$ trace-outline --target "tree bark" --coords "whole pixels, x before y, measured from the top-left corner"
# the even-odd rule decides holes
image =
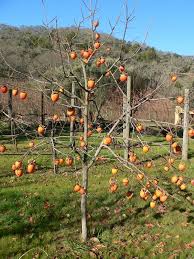
[[[82,62],[82,65],[85,82],[85,86],[86,92],[85,90],[84,109],[83,113],[84,125],[84,136],[85,148],[82,161],[82,185],[85,190],[85,192],[81,197],[81,212],[82,230],[82,241],[85,242],[87,241],[87,217],[87,199],[88,179],[88,153],[87,155],[88,149],[88,135],[87,137],[88,129],[88,99],[87,84],[87,80],[85,66]]]

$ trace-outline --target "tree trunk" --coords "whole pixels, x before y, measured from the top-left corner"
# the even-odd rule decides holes
[[[182,158],[183,160],[187,160],[188,158],[188,140],[189,140],[188,136],[189,120],[189,89],[185,89],[184,104],[184,111],[183,128],[183,143],[182,154]]]
[[[89,105],[88,99],[89,95],[87,91],[86,92],[85,90],[84,109],[83,113],[84,125],[84,136],[85,148],[82,161],[82,185],[85,190],[85,192],[81,197],[81,211],[82,231],[82,241],[85,242],[87,241],[87,199],[88,179],[88,153],[87,155],[88,149],[88,135],[87,137],[88,129],[88,103]],[[87,90],[87,80],[85,66],[82,62],[82,64],[83,71],[85,82],[85,89]]]

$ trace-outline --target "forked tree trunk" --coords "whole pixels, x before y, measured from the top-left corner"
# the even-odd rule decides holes
[[[183,143],[182,154],[182,158],[183,160],[187,160],[188,158],[188,140],[189,140],[188,136],[189,120],[189,89],[185,89],[184,104],[184,111],[183,128]]]
[[[84,193],[81,197],[81,212],[82,230],[82,241],[85,242],[86,242],[87,238],[87,199],[88,179],[88,153],[87,155],[88,149],[88,135],[87,137],[88,129],[88,93],[89,92],[85,91],[84,108],[83,114],[84,124],[84,136],[85,148],[82,163],[82,186],[83,186],[85,190],[85,195]],[[87,89],[87,81],[85,67],[83,63],[82,62],[83,74],[84,72],[85,86],[86,91]]]

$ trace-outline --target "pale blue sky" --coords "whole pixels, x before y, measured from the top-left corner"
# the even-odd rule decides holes
[[[135,7],[135,18],[131,24],[130,24],[126,39],[132,41],[143,41],[147,30],[149,34],[146,42],[148,45],[153,46],[160,50],[167,51],[172,51],[179,54],[190,55],[194,55],[194,0],[129,0],[129,10],[133,10]],[[0,23],[3,23],[11,25],[41,25],[45,16],[41,2],[41,0],[0,0]],[[59,25],[64,26],[69,26],[74,24],[74,19],[79,21],[81,11],[80,13],[81,0],[46,0],[47,15],[50,20],[57,15],[59,21]],[[114,21],[122,10],[123,2],[122,0],[98,0],[98,10],[97,17],[100,21],[100,25],[99,30],[105,32],[109,32],[108,20]],[[122,36],[123,25],[120,22],[119,27],[115,33],[115,36],[120,37]],[[89,2],[89,0],[84,1]]]

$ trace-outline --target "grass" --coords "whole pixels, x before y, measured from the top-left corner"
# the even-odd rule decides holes
[[[160,183],[170,193],[174,194],[175,199],[169,197],[164,207],[158,206],[154,209],[149,208],[149,201],[143,201],[139,197],[140,186],[134,177],[129,174],[124,167],[120,166],[117,178],[119,186],[118,192],[111,194],[108,190],[109,182],[113,162],[100,163],[91,168],[89,178],[88,211],[89,239],[86,244],[80,243],[80,196],[72,191],[74,184],[81,179],[81,175],[76,175],[64,167],[59,174],[53,175],[51,167],[50,155],[39,156],[31,154],[24,159],[26,164],[28,159],[35,158],[39,166],[39,170],[34,175],[26,175],[17,179],[10,170],[12,163],[21,157],[0,155],[0,195],[1,199],[0,206],[0,258],[19,258],[28,251],[24,258],[117,258],[193,258],[194,250],[194,208],[191,202],[193,198],[193,187],[189,184],[186,192],[180,192],[178,188],[170,183],[170,177],[176,172],[178,160],[175,164],[175,168],[164,174],[163,161],[158,155],[165,154],[168,147],[164,145],[160,147],[154,146],[154,143],[163,143],[163,138],[157,137],[144,136],[143,140],[147,143],[152,142],[151,151],[155,166],[151,169],[145,169],[151,178],[160,178]],[[187,165],[188,169],[184,174],[190,177],[194,177],[193,169],[194,153],[194,143],[191,139],[189,153],[190,159]],[[27,143],[24,139],[18,142],[18,153],[27,150]],[[136,151],[141,160],[150,159],[150,154],[142,155],[141,149],[137,148]],[[122,186],[121,182],[124,177],[129,177],[130,181],[129,187]],[[126,193],[130,189],[135,193],[131,200],[126,199]],[[95,138],[90,138],[94,146],[98,144]],[[11,143],[8,147],[8,152],[14,152]],[[68,149],[60,147],[61,151],[68,154]],[[101,155],[108,156],[107,151],[103,150]],[[49,147],[45,145],[45,151],[49,152]],[[120,149],[116,148],[118,154],[122,153]],[[7,143],[4,138],[1,143]]]

